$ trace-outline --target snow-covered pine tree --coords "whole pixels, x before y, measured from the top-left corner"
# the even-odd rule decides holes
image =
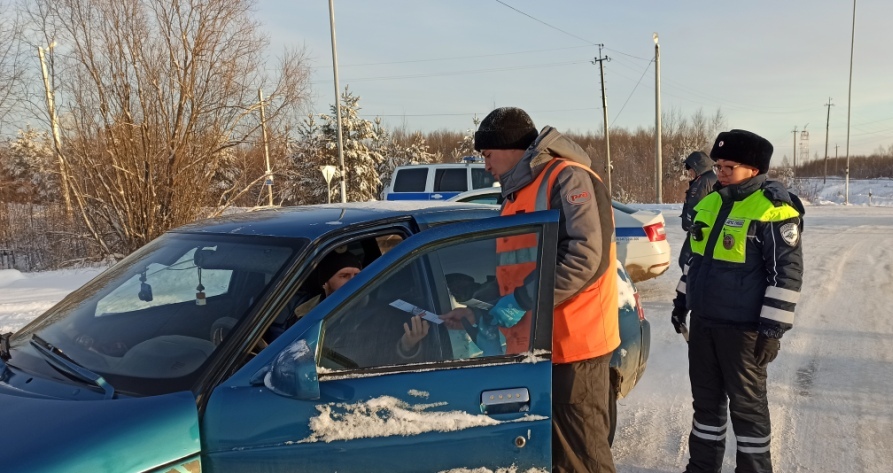
[[[372,148],[370,144],[377,139],[373,123],[359,117],[359,96],[353,95],[346,86],[341,98],[341,118],[343,151],[346,173],[347,201],[364,202],[376,199],[381,185],[378,169],[378,165],[384,158],[379,151]],[[321,115],[323,122],[322,130],[325,138],[325,145],[337,158],[338,148],[336,108],[333,104],[330,115]],[[333,197],[333,202],[340,198],[340,182],[332,181],[333,193],[339,197]]]
[[[297,141],[291,147],[292,152],[288,160],[288,168],[286,172],[286,181],[283,185],[283,197],[286,202],[297,205],[319,204],[327,202],[326,190],[327,186],[320,167],[324,165],[333,165],[337,167],[337,149],[333,152],[326,147],[319,122],[313,114],[309,114],[299,125],[297,133]],[[332,188],[340,186],[337,174],[332,180]],[[336,201],[333,194],[332,200]]]
[[[472,156],[477,154],[474,148],[474,134],[482,120],[475,115],[473,118],[473,126],[471,129],[467,129],[464,136],[455,149],[452,154],[453,162],[460,162],[464,156]]]

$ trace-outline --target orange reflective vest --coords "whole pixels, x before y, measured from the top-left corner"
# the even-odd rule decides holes
[[[613,351],[620,343],[619,330],[616,255],[616,244],[612,241],[609,255],[610,263],[606,272],[593,283],[571,298],[554,307],[553,316],[553,363],[566,363],[593,358]],[[499,260],[496,275],[501,295],[508,295],[524,284],[524,279],[537,268],[538,243],[536,233],[499,238],[496,247]],[[552,160],[534,181],[517,192],[514,201],[506,200],[501,213],[504,216],[549,209],[551,193],[555,180],[565,166],[577,166],[587,171],[600,181],[599,176],[587,167],[577,163],[557,158]],[[528,311],[516,325],[509,328],[499,327],[506,339],[507,353],[521,353],[530,350],[531,323],[532,317]],[[595,267],[600,262],[592,262]]]

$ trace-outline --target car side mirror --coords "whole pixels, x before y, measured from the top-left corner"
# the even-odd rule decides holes
[[[322,322],[320,321],[282,351],[277,356],[263,375],[263,384],[274,393],[286,397],[305,400],[316,400],[320,398],[320,389],[316,367],[316,354]]]

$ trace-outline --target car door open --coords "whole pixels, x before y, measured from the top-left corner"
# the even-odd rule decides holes
[[[202,421],[203,465],[211,471],[293,471],[297,469],[336,471],[436,471],[454,469],[551,468],[551,343],[552,303],[558,212],[539,213],[479,220],[440,226],[414,235],[364,269],[351,281],[327,298],[212,393]],[[530,337],[525,350],[510,348],[499,328],[486,320],[487,307],[502,295],[496,280],[496,242],[501,238],[519,237],[538,239],[530,263],[536,267],[535,307],[526,314]],[[479,317],[449,329],[437,316],[463,307]],[[417,344],[400,344],[416,316],[429,327]],[[270,385],[273,368],[295,375],[283,377],[285,388]],[[316,372],[307,371],[307,352],[315,352]],[[484,342],[480,335],[487,330],[497,338]],[[291,383],[306,383],[307,389],[291,389]]]

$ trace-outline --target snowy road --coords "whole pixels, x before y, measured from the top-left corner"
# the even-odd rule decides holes
[[[773,427],[772,455],[777,472],[893,472],[893,401],[893,267],[893,207],[808,207],[803,241],[806,274],[794,329],[783,338],[781,355],[769,367],[769,397]],[[687,375],[686,345],[668,321],[680,269],[674,266],[666,275],[638,285],[652,326],[651,356],[645,376],[629,397],[620,401],[617,439],[613,448],[619,473],[680,472],[687,462],[687,438],[691,423],[691,401]],[[665,212],[671,246],[678,252],[683,233],[673,212]],[[729,434],[723,471],[734,471],[734,436]]]

